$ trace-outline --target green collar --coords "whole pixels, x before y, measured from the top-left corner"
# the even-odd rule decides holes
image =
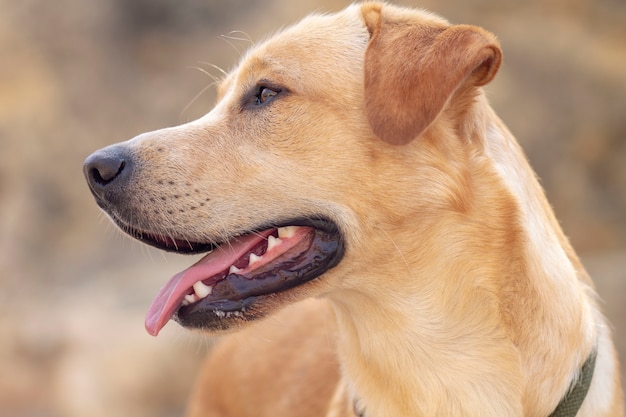
[[[594,371],[597,353],[594,349],[583,365],[581,371],[580,375],[575,385],[571,387],[568,393],[558,405],[554,411],[549,417],[574,417],[579,410],[584,400],[589,389]]]

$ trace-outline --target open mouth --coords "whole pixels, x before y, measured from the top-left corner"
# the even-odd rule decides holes
[[[343,255],[344,248],[341,234],[333,223],[325,221],[301,222],[296,225],[264,229],[235,237],[220,245],[199,244],[148,233],[134,234],[140,240],[162,249],[186,253],[193,253],[210,250],[208,254],[190,267],[171,278],[160,291],[152,303],[146,316],[145,327],[149,334],[156,336],[172,317],[185,327],[208,328],[208,322],[228,313],[242,314],[246,308],[266,297],[285,291],[312,280],[338,264]]]

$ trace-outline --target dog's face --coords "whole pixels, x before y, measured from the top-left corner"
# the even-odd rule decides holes
[[[183,325],[221,331],[267,314],[285,304],[307,296],[359,288],[358,275],[376,270],[384,276],[384,264],[398,259],[390,254],[389,229],[428,227],[428,218],[463,203],[456,185],[463,173],[441,164],[442,155],[456,152],[450,142],[433,140],[428,132],[457,131],[448,114],[451,98],[463,89],[472,89],[491,80],[499,64],[499,50],[493,40],[476,29],[456,30],[437,18],[414,13],[410,20],[395,21],[394,9],[377,4],[350,7],[340,14],[310,17],[253,49],[219,86],[217,106],[203,118],[181,126],[151,132],[94,153],[85,163],[85,174],[98,203],[120,227],[134,237],[158,248],[184,253],[211,252],[195,265],[172,278],[151,306],[145,325],[155,335],[172,316]],[[450,66],[445,79],[432,80],[436,66]],[[412,52],[411,66],[402,57]],[[407,78],[406,67],[419,75]],[[452,132],[449,141],[459,140]]]

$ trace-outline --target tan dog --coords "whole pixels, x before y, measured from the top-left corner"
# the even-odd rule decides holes
[[[348,416],[356,413],[370,417],[427,416],[547,416],[569,407],[579,409],[570,391],[585,397],[578,416],[623,416],[623,400],[618,362],[608,326],[597,307],[592,283],[564,235],[534,175],[515,140],[489,106],[480,87],[495,77],[502,55],[494,35],[474,26],[454,26],[428,13],[367,2],[328,16],[312,16],[254,48],[220,86],[217,106],[202,119],[180,126],[149,133],[94,153],[85,163],[85,172],[98,203],[121,228],[150,245],[180,252],[213,252],[169,281],[151,306],[145,325],[154,335],[173,317],[184,326],[213,332],[236,329],[264,316],[273,316],[222,341],[204,368],[190,406],[190,416]]]

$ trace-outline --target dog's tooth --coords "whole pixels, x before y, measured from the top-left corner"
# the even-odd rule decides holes
[[[195,294],[189,294],[185,296],[182,302],[182,305],[188,305],[193,303],[197,301],[197,296],[196,298]]]
[[[271,235],[268,238],[268,242],[267,251],[269,251],[281,243],[281,242],[280,238],[277,238]]]
[[[277,229],[278,231],[278,237],[282,239],[285,239],[290,238],[294,236],[298,228],[298,226],[288,226],[286,227],[281,227]]]
[[[257,262],[261,259],[261,256],[259,256],[253,253],[251,253],[249,259],[249,266]]]
[[[242,270],[233,265],[229,268],[229,274],[235,274],[240,272]]]
[[[213,287],[205,284],[201,281],[197,281],[193,286],[196,295],[201,299],[206,297],[212,293],[212,291]]]

